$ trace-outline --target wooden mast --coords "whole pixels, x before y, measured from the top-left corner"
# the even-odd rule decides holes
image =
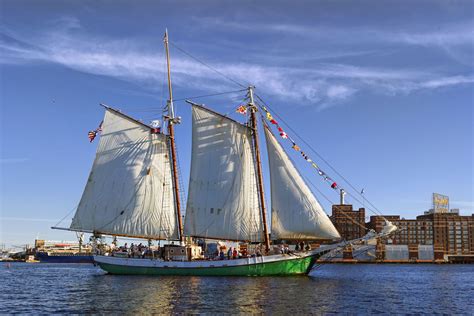
[[[253,130],[253,139],[256,159],[257,167],[257,184],[258,188],[261,208],[263,225],[263,231],[264,235],[265,247],[267,253],[270,249],[270,242],[266,218],[266,206],[265,201],[263,181],[263,177],[259,147],[259,140],[258,135],[256,113],[257,109],[254,102],[253,93],[254,86],[249,86],[248,88],[250,100],[250,104],[249,102],[251,112],[250,116],[251,122],[251,126]]]
[[[168,37],[168,32],[166,28],[164,40],[166,52],[167,64],[168,86],[169,93],[168,108],[168,132],[170,140],[170,144],[172,163],[172,173],[173,177],[174,191],[176,207],[176,211],[178,219],[179,239],[181,243],[184,241],[183,228],[181,213],[181,208],[179,187],[179,183],[177,167],[176,151],[174,131],[174,124],[179,123],[179,119],[176,119],[174,115],[173,99],[171,79],[170,66],[169,44]]]

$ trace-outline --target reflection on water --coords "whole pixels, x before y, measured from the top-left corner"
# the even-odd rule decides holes
[[[314,272],[311,277],[157,277],[108,275],[91,265],[41,264],[30,264],[16,263],[9,268],[4,264],[0,264],[0,313],[12,312],[25,313],[123,313],[127,314],[148,313],[173,314],[180,313],[221,313],[244,314],[252,313],[279,314],[306,314],[344,312],[353,313],[457,313],[474,314],[474,265],[326,265]]]

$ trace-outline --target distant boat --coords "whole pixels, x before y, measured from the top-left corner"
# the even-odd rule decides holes
[[[167,122],[167,134],[105,105],[105,116],[101,126],[101,134],[96,156],[85,189],[69,230],[92,233],[96,236],[102,235],[121,236],[157,240],[178,241],[177,245],[166,245],[158,257],[152,256],[146,259],[124,256],[94,255],[94,261],[104,270],[112,274],[245,276],[300,275],[308,274],[317,258],[342,244],[324,245],[315,249],[290,252],[281,252],[270,245],[272,240],[303,241],[319,239],[338,241],[340,235],[316,198],[268,126],[263,122],[269,164],[271,191],[271,233],[267,227],[267,213],[258,133],[257,114],[258,109],[254,99],[253,87],[248,87],[248,102],[244,109],[249,111],[247,124],[242,124],[204,106],[191,102],[192,114],[192,140],[191,169],[185,218],[182,224],[174,126],[180,123],[180,118],[174,116],[169,57],[168,36],[166,32],[165,45],[167,54],[169,94]],[[236,241],[255,251],[237,259],[225,260],[204,260],[199,256],[200,248],[194,243],[195,239]]]
[[[0,250],[0,261],[7,261],[11,260],[9,251],[4,250]]]
[[[92,253],[66,253],[44,252],[36,252],[36,258],[42,263],[92,263],[94,262]]]
[[[84,238],[83,234],[78,234],[78,242],[65,242],[49,241],[37,239],[35,241],[35,248],[34,250],[36,259],[42,263],[93,263],[92,248],[88,245],[84,245]]]

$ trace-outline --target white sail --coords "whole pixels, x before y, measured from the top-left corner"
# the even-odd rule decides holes
[[[269,129],[265,126],[265,132],[269,161],[271,185],[272,220],[271,235],[272,239],[334,239],[341,237],[320,204],[303,179],[283,149]]]
[[[94,163],[88,179],[86,187],[70,227],[70,229],[99,232],[105,234],[129,236],[157,239],[177,239],[178,235],[177,221],[172,184],[171,170],[167,137],[162,134],[151,134],[151,128],[114,110],[107,108],[102,126],[102,131]]]
[[[192,160],[187,204],[184,229],[186,235],[229,240],[244,240],[261,241],[263,237],[261,215],[259,207],[258,194],[256,182],[256,171],[251,143],[252,141],[250,128],[202,107],[194,105],[192,109],[193,118],[192,129]]]

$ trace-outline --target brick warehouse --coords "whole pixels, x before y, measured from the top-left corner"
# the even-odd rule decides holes
[[[353,210],[352,205],[346,204],[341,204],[337,205],[332,205],[332,214],[331,219],[342,238],[348,240],[355,239],[363,237],[366,233],[365,224],[365,208],[359,208],[359,210]]]
[[[386,218],[399,227],[399,231],[395,233],[392,239],[393,244],[401,244],[408,245],[412,244],[431,245],[442,247],[444,254],[453,255],[474,255],[474,215],[468,216],[462,216],[455,213],[441,213],[437,214],[420,215],[415,219],[402,219],[398,216],[393,216]],[[379,232],[384,222],[382,216],[371,216],[367,227]]]
[[[422,215],[418,216],[414,219],[404,219],[397,215],[388,215],[384,217],[400,228],[387,242],[396,245],[406,245],[413,250],[409,253],[415,252],[419,245],[432,245],[437,259],[441,259],[446,256],[474,256],[474,214],[470,216],[460,216],[458,210],[453,210],[446,212],[435,212],[431,210]],[[343,239],[348,240],[359,238],[366,234],[368,229],[373,229],[377,232],[381,231],[384,224],[384,220],[382,216],[371,216],[369,222],[365,224],[365,209],[361,208],[354,210],[352,205],[344,204],[332,205],[332,214],[331,219],[341,235]],[[362,226],[366,226],[367,230],[363,229]]]

